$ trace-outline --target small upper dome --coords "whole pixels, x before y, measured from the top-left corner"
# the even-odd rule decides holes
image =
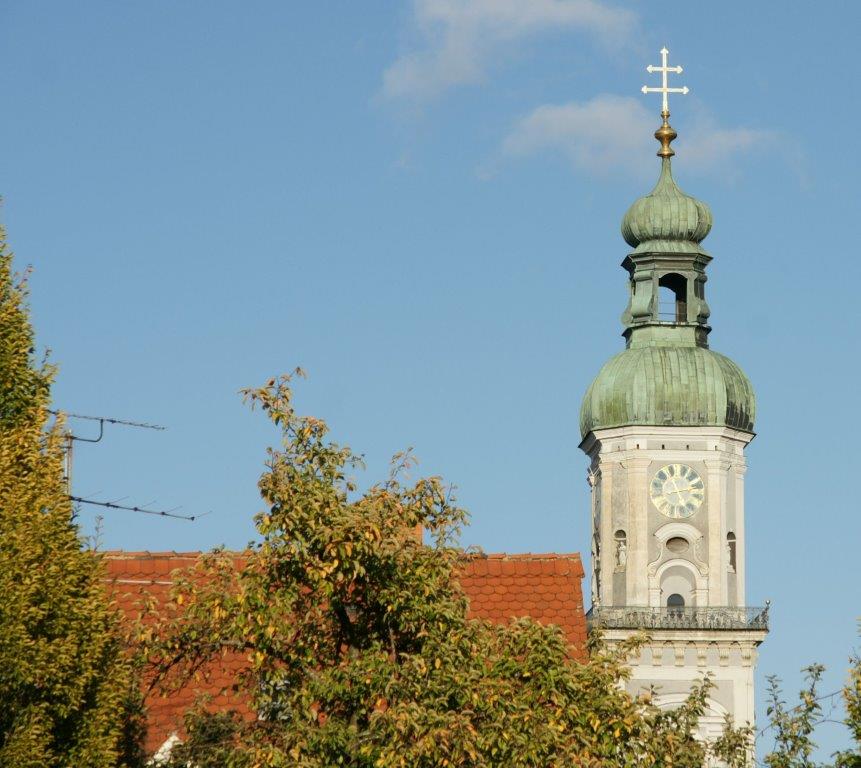
[[[700,346],[644,346],[624,350],[609,360],[602,368],[586,393],[581,407],[580,426],[583,438],[593,430],[627,425],[724,426],[752,433],[755,416],[755,397],[750,381],[738,365],[723,355]]]
[[[628,210],[623,219],[621,229],[625,241],[635,249],[634,253],[662,252],[667,253],[705,253],[699,244],[708,234],[712,225],[712,217],[709,207],[704,203],[682,192],[674,181],[669,157],[663,157],[660,177],[654,189],[647,195],[636,200]]]

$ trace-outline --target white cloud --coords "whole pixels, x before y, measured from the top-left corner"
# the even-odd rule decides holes
[[[424,49],[405,54],[384,72],[383,92],[387,97],[421,99],[434,96],[451,87],[481,82],[490,65],[499,61],[506,47],[525,37],[543,32],[578,29],[590,32],[606,45],[617,46],[629,39],[637,18],[631,11],[613,8],[595,0],[414,0],[415,24],[424,42]]]
[[[502,154],[508,156],[524,156],[546,151],[562,153],[578,169],[602,173],[615,170],[642,171],[647,167],[654,167],[652,157],[658,146],[652,136],[661,119],[638,98],[603,94],[588,101],[538,107],[517,122],[502,144]],[[708,112],[694,102],[690,120],[673,147],[683,157],[686,171],[699,172],[733,169],[733,161],[742,154],[755,148],[780,144],[780,138],[775,132],[741,127],[720,127]]]
[[[610,95],[600,95],[587,102],[540,106],[518,121],[503,143],[502,150],[505,155],[520,156],[548,150],[560,152],[567,156],[575,166],[592,170],[607,170],[628,165],[632,157],[645,156],[650,137],[649,125],[655,119],[636,98]]]

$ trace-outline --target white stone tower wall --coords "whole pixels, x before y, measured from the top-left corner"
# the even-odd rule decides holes
[[[719,617],[725,609],[731,618],[745,608],[745,582],[744,481],[746,466],[744,450],[754,435],[725,427],[630,426],[597,430],[589,434],[581,446],[591,459],[589,476],[592,487],[594,606],[605,615],[624,616],[626,608],[647,610],[629,612],[631,616],[648,615],[649,608],[665,612],[669,593],[683,594],[689,617],[696,623],[696,608],[706,608]],[[719,629],[688,627],[651,629],[651,642],[632,663],[631,692],[635,694],[657,685],[664,704],[678,703],[694,682],[707,673],[715,683],[711,704],[712,715],[703,719],[703,733],[714,731],[726,712],[739,724],[754,722],[754,672],[756,649],[766,635],[763,628],[740,627]],[[656,471],[667,464],[682,464],[693,468],[705,482],[705,501],[688,519],[671,519],[658,510],[649,496],[650,482]],[[610,642],[632,636],[638,627],[605,629],[605,637]],[[688,551],[671,552],[666,543],[671,539],[689,541]],[[727,535],[735,534],[734,555],[730,550]]]

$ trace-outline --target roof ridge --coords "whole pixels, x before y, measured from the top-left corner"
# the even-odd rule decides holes
[[[191,559],[212,553],[203,550],[191,551],[108,550],[102,552],[105,558],[110,560],[173,559]],[[554,552],[536,553],[531,552],[519,553],[500,553],[470,552],[466,556],[476,559],[541,560],[570,559],[581,560],[580,553],[576,552],[558,553]],[[249,550],[229,550],[225,549],[217,552],[230,557],[242,557],[249,555]]]
[[[552,552],[544,553],[535,553],[531,552],[521,553],[480,553],[474,553],[469,556],[478,559],[511,560],[552,560],[563,559],[580,560],[581,557],[579,552],[559,553]]]
[[[174,558],[197,558],[203,555],[212,554],[213,550],[207,551],[200,550],[192,551],[175,551],[169,550],[162,551],[136,550],[107,550],[100,552],[104,557],[111,560],[134,559],[143,559],[147,558],[151,559]],[[234,557],[241,557],[249,554],[250,550],[217,550],[218,553]]]

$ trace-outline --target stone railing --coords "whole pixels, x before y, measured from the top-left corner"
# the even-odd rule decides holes
[[[693,629],[716,630],[747,630],[768,631],[768,607],[724,607],[720,606],[696,607],[647,607],[643,606],[599,607],[592,606],[587,616],[590,629]]]

